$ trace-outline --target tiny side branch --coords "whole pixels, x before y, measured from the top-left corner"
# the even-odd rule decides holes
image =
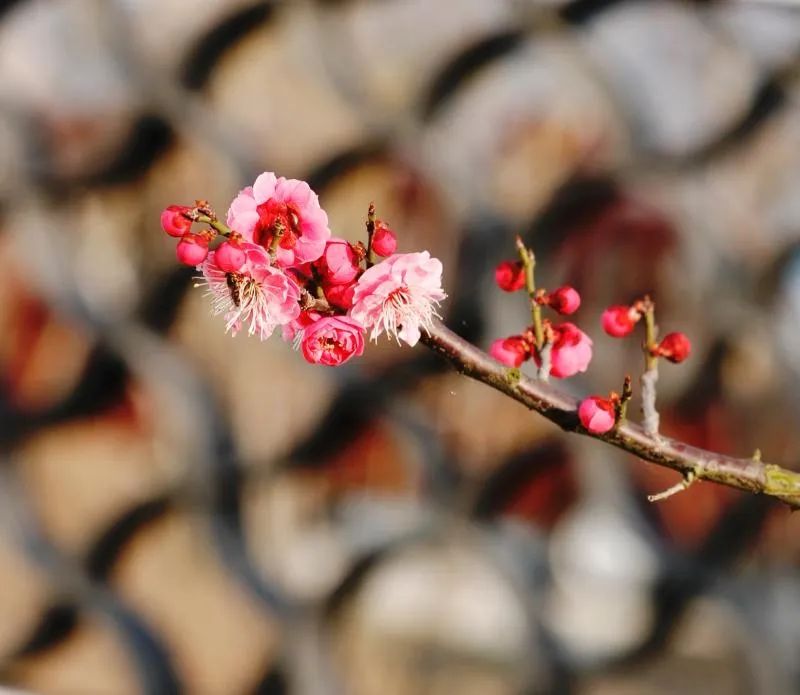
[[[454,365],[459,372],[494,388],[544,416],[565,430],[596,438],[652,463],[678,471],[688,480],[707,480],[750,492],[770,495],[794,508],[800,508],[800,473],[761,461],[759,457],[744,459],[732,457],[701,449],[667,437],[653,437],[640,426],[626,421],[617,428],[601,435],[589,433],[581,425],[577,413],[578,402],[571,396],[540,380],[535,380],[522,374],[516,369],[505,367],[437,321],[422,336],[421,342]]]

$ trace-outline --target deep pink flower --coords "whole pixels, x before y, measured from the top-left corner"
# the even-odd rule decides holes
[[[238,272],[244,264],[246,260],[246,255],[244,250],[239,242],[231,241],[225,241],[216,248],[215,253],[215,262],[223,272]]]
[[[691,344],[688,338],[684,333],[678,332],[674,332],[666,335],[661,341],[656,349],[656,353],[674,363],[679,363],[687,359],[691,351]]]
[[[503,261],[495,268],[495,280],[499,288],[507,292],[514,292],[526,287],[526,282],[525,273],[523,265],[520,261]]]
[[[636,323],[642,317],[637,310],[631,307],[622,305],[616,305],[607,308],[603,313],[601,320],[604,331],[609,335],[615,337],[623,337],[631,333]]]
[[[333,306],[344,311],[348,311],[352,308],[353,304],[356,282],[344,285],[323,285],[323,291],[328,302]]]
[[[292,343],[295,349],[299,348],[300,342],[302,338],[304,330],[323,316],[317,311],[309,310],[301,311],[298,316],[282,326],[282,336],[285,341]]]
[[[323,254],[326,241],[331,237],[327,215],[319,206],[318,197],[305,182],[276,176],[271,172],[265,172],[258,177],[253,186],[243,189],[232,202],[227,215],[228,226],[242,235],[244,239],[268,248],[273,240],[275,222],[283,224],[284,232],[277,249],[277,263],[285,267],[315,261]]]
[[[584,428],[590,432],[597,434],[602,434],[609,431],[614,427],[615,421],[615,410],[614,405],[611,400],[597,396],[590,396],[582,401],[578,409],[578,415]]]
[[[176,247],[176,255],[178,260],[182,263],[189,266],[197,266],[205,260],[209,252],[208,245],[208,239],[203,236],[188,233],[181,238]]]
[[[271,266],[269,257],[265,249],[255,244],[242,243],[246,259],[238,273],[225,272],[216,262],[216,252],[211,252],[200,269],[203,274],[198,286],[206,284],[208,293],[212,298],[212,310],[214,315],[223,314],[226,321],[226,330],[235,335],[245,326],[249,335],[256,335],[262,340],[269,338],[276,326],[288,324],[300,314],[299,300],[300,290],[294,280],[281,269]]]
[[[395,253],[397,246],[397,242],[396,235],[386,224],[379,220],[376,224],[372,239],[372,249],[378,256],[387,257]]]
[[[315,364],[322,364],[328,366],[339,366],[355,356],[360,356],[364,349],[364,328],[355,320],[346,316],[325,316],[311,323],[303,330],[300,344],[303,355],[308,362]]]
[[[348,284],[354,281],[360,271],[358,257],[349,242],[343,239],[333,238],[327,242],[323,253],[316,265],[325,283],[332,285]]]
[[[185,206],[171,205],[161,212],[160,220],[162,228],[169,235],[175,237],[182,237],[190,231],[192,223],[184,214],[188,212],[190,208]]]
[[[579,372],[585,372],[592,358],[592,340],[572,323],[566,322],[551,326],[555,336],[551,350],[551,375],[557,378],[567,378]]]
[[[555,311],[563,315],[569,315],[574,313],[580,307],[581,299],[579,294],[575,289],[570,286],[564,286],[555,290],[547,296],[547,304]]]
[[[490,347],[489,353],[493,358],[505,365],[512,367],[520,367],[523,362],[531,356],[530,347],[522,336],[509,336],[511,337],[494,340]]]
[[[435,308],[446,296],[441,287],[442,264],[426,251],[415,253],[394,255],[366,270],[356,284],[353,306],[349,314],[367,329],[371,329],[370,339],[374,340],[385,331],[389,337],[400,339],[412,346],[418,342],[421,335],[421,328],[429,327],[435,316],[439,316]]]

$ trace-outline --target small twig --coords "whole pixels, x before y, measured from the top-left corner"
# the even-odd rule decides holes
[[[661,501],[687,489],[696,479],[695,474],[690,470],[681,481],[664,491],[663,492],[647,496],[649,503]]]
[[[624,379],[622,393],[620,397],[615,402],[615,427],[619,427],[625,420],[627,415],[627,407],[629,402],[632,397],[632,380],[630,375],[626,375]]]
[[[204,224],[207,224],[220,234],[224,236],[230,236],[231,232],[229,227],[217,219],[203,214],[199,214],[192,216],[193,221]]]
[[[531,315],[535,341],[535,347],[539,360],[539,367],[537,371],[537,376],[544,381],[548,381],[551,367],[551,341],[545,331],[541,311],[541,306],[538,300],[535,279],[535,267],[536,263],[533,251],[525,246],[519,235],[516,239],[516,247],[525,272],[526,289],[529,299]]]
[[[655,323],[655,305],[647,295],[641,302],[641,306],[645,319],[646,335],[643,350],[645,361],[645,370],[640,378],[642,398],[643,427],[647,433],[654,437],[658,436],[660,421],[660,416],[656,407],[656,399],[658,375],[658,358],[655,353],[658,329]]]
[[[368,269],[376,263],[376,257],[372,247],[373,238],[375,230],[376,218],[376,210],[374,202],[371,202],[368,208],[368,213],[366,227],[368,241],[366,249],[366,263]]]

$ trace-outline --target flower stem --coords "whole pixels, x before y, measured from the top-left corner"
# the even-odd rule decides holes
[[[194,221],[211,226],[218,233],[224,236],[230,236],[231,232],[229,227],[215,218],[210,217],[207,215],[200,214],[195,217]]]
[[[516,239],[516,244],[519,256],[524,268],[526,289],[529,299],[532,323],[534,332],[535,345],[540,361],[538,373],[539,378],[548,381],[550,368],[550,354],[549,345],[544,332],[541,310],[541,306],[537,300],[537,294],[535,282],[535,256],[532,250],[526,247],[519,235]]]
[[[642,391],[642,411],[643,419],[642,424],[645,431],[652,436],[658,436],[660,416],[656,408],[656,386],[658,379],[658,358],[655,352],[657,344],[657,327],[655,323],[655,306],[649,296],[645,296],[641,303],[645,319],[646,334],[643,349],[645,360],[645,370],[640,379]]]

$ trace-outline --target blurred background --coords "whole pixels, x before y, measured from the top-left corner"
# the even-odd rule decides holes
[[[5,0],[0,15],[0,682],[24,691],[70,695],[170,694],[435,695],[800,693],[800,517],[765,499],[702,483],[655,506],[645,496],[676,483],[677,475],[558,429],[486,387],[457,375],[421,347],[370,346],[365,357],[336,370],[310,366],[281,341],[227,337],[158,224],[163,207],[207,198],[220,210],[263,169],[308,180],[320,196],[336,235],[359,239],[369,201],[398,233],[402,252],[427,249],[444,261],[447,324],[481,346],[524,326],[525,298],[503,294],[493,285],[493,269],[520,233],[537,251],[540,284],[574,284],[585,299],[575,321],[595,339],[591,371],[562,385],[576,394],[605,393],[641,367],[637,340],[614,341],[599,330],[601,308],[652,291],[663,331],[685,330],[695,351],[686,364],[661,368],[662,430],[696,445],[793,467],[800,459],[800,194],[800,5],[796,2],[627,0],[208,0]]]

